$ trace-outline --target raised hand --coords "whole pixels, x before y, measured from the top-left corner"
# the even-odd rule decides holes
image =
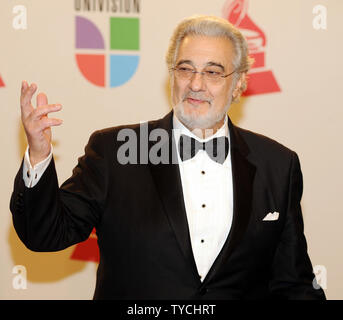
[[[29,85],[26,81],[22,82],[20,103],[21,107],[21,118],[27,138],[29,146],[29,152],[31,165],[33,166],[43,160],[49,155],[51,146],[51,140],[52,136],[51,131],[51,127],[61,125],[63,121],[60,119],[52,118],[48,118],[48,113],[60,111],[62,107],[60,104],[48,104],[47,96],[43,93],[39,93],[37,96],[37,106],[35,109],[31,102],[33,96],[37,90],[36,84]]]

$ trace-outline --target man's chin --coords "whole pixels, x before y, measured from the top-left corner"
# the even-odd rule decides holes
[[[205,101],[194,103],[190,103],[186,100],[180,107],[183,111],[182,113],[186,116],[192,118],[204,118],[208,117],[210,111],[210,107],[209,103]]]
[[[201,112],[200,108],[193,107],[189,107],[185,105],[176,105],[174,109],[175,114],[180,121],[187,127],[193,129],[206,129],[214,127],[218,120],[218,116],[212,115],[208,109],[206,112]]]

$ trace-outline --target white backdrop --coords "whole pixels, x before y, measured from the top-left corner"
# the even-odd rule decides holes
[[[164,59],[169,39],[175,26],[182,18],[196,13],[221,15],[225,0],[198,1],[194,0],[176,0],[170,1],[140,0],[140,14],[133,14],[140,19],[140,62],[136,73],[128,83],[116,88],[94,86],[81,75],[75,60],[75,15],[82,15],[99,24],[112,16],[126,16],[126,13],[97,12],[76,12],[72,0],[2,0],[0,4],[0,76],[6,86],[0,88],[0,102],[1,168],[2,176],[0,180],[1,203],[0,244],[0,299],[92,299],[95,282],[96,263],[69,259],[75,247],[56,253],[36,253],[28,251],[17,237],[12,225],[9,203],[14,178],[19,167],[26,145],[25,137],[20,121],[19,93],[22,80],[38,83],[39,91],[46,92],[51,103],[60,103],[64,106],[59,116],[64,120],[64,125],[53,130],[55,159],[60,183],[68,178],[90,135],[94,130],[115,125],[140,122],[161,117],[169,111],[167,88],[168,75]],[[282,92],[250,96],[242,99],[241,103],[232,106],[230,113],[232,120],[238,125],[274,138],[297,152],[301,161],[304,179],[303,212],[310,256],[314,265],[322,265],[327,269],[326,294],[329,299],[342,299],[343,276],[342,271],[342,236],[341,227],[343,223],[341,200],[343,185],[341,163],[343,155],[341,139],[342,105],[341,101],[343,64],[342,57],[343,45],[341,41],[343,2],[339,0],[250,0],[248,12],[249,16],[264,32],[267,39],[266,49],[266,67],[272,70]],[[320,3],[327,9],[327,28],[318,30],[313,27],[314,14],[312,9]],[[27,29],[16,29],[12,24],[17,14],[12,11],[16,5],[24,5],[27,16]],[[17,265],[25,265],[27,280],[26,289],[16,289],[17,274],[12,272]],[[103,28],[104,38],[108,38],[108,30]]]

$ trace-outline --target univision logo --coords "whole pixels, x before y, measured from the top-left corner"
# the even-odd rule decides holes
[[[92,84],[101,87],[108,87],[112,88],[121,86],[128,82],[134,75],[137,70],[140,58],[139,54],[140,46],[140,21],[138,17],[127,17],[120,13],[118,8],[118,12],[121,16],[115,16],[106,17],[105,25],[108,30],[100,30],[96,23],[87,17],[79,15],[75,16],[75,46],[77,51],[75,56],[78,67],[82,75]],[[78,11],[98,11],[105,8],[97,6],[82,7],[80,6]],[[109,12],[114,12],[113,8]]]

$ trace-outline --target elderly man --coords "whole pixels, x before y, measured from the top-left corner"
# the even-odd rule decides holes
[[[148,123],[148,133],[158,129],[165,131],[167,138],[148,142],[146,151],[150,151],[160,143],[161,150],[168,150],[168,161],[126,162],[118,156],[125,142],[119,138],[123,130],[130,130],[138,136],[136,150],[139,155],[142,150],[140,125],[123,126],[105,129],[93,133],[71,177],[59,189],[51,147],[51,126],[61,125],[61,120],[47,118],[48,113],[60,110],[60,105],[49,105],[44,94],[37,95],[37,108],[32,107],[31,99],[38,87],[23,82],[21,94],[22,119],[29,145],[20,169],[16,177],[11,202],[14,226],[20,238],[29,249],[36,251],[51,251],[60,250],[86,239],[95,226],[97,234],[100,256],[94,299],[325,299],[324,292],[316,285],[303,231],[303,222],[300,204],[302,193],[302,176],[297,154],[269,138],[235,127],[227,116],[228,107],[246,89],[246,74],[251,64],[248,55],[247,44],[241,33],[225,20],[216,17],[198,16],[183,20],[175,30],[167,55],[171,83],[173,110],[162,119]]]

